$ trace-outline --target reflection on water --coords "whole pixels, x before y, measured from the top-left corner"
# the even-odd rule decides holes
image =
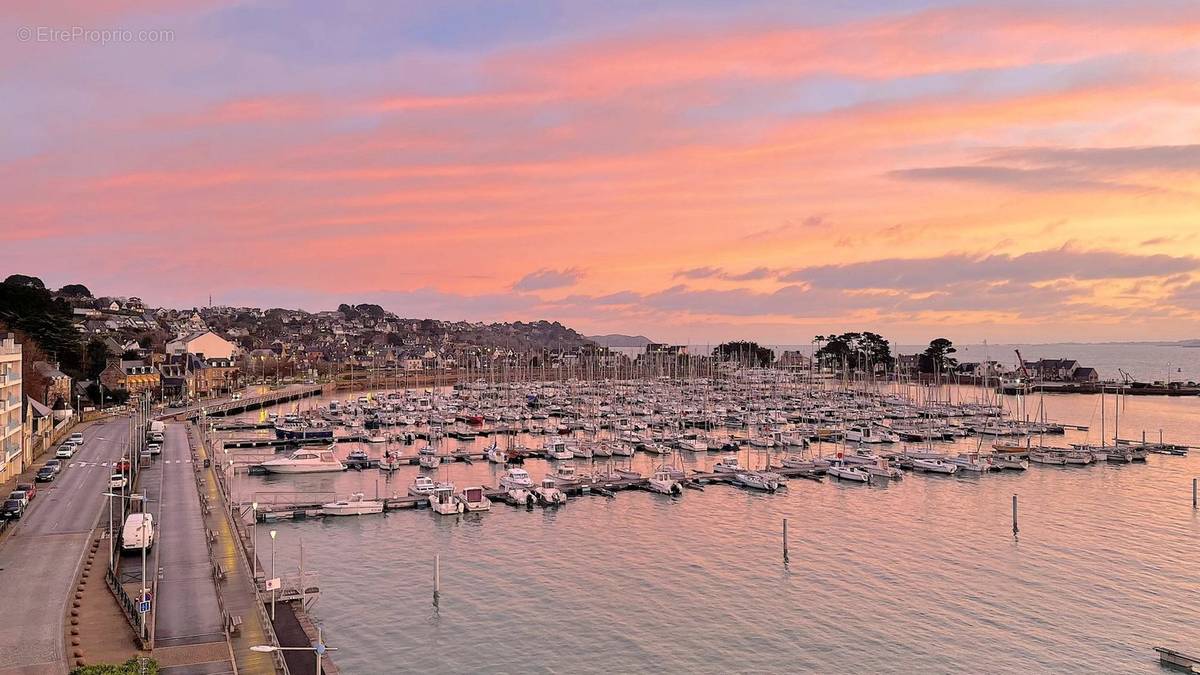
[[[780,495],[755,494],[722,485],[672,498],[641,492],[575,499],[560,509],[526,511],[497,503],[489,513],[439,518],[428,510],[278,524],[277,566],[295,569],[302,537],[307,567],[321,571],[322,596],[315,612],[346,673],[439,672],[642,672],[801,671],[936,672],[1155,671],[1154,645],[1196,646],[1200,635],[1191,605],[1197,514],[1191,509],[1190,477],[1200,474],[1199,459],[1152,455],[1146,464],[1043,468],[981,476],[910,476],[884,487],[793,480]],[[1122,413],[1122,437],[1163,428],[1167,441],[1200,444],[1200,400],[1132,399]],[[239,478],[241,490],[294,490],[403,492],[418,470],[411,466],[389,478],[375,471],[313,476]],[[1098,412],[1095,396],[1045,397],[1051,419],[1086,425]],[[494,483],[500,468],[479,462],[446,466],[438,475],[458,483]],[[441,608],[431,607],[434,554],[442,558]],[[1011,495],[1020,495],[1020,539],[1011,535]],[[781,525],[789,517],[791,564],[783,565]],[[549,464],[535,459],[525,465],[536,478]],[[712,463],[718,453],[689,458],[684,463]],[[633,465],[647,471],[653,460],[639,455]],[[259,527],[260,551],[269,546],[265,527]],[[1087,434],[1071,431],[1065,441],[1081,441]]]

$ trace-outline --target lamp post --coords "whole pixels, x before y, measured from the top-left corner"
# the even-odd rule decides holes
[[[324,654],[330,651],[337,651],[338,647],[329,647],[323,643],[322,630],[318,626],[317,633],[317,641],[312,646],[306,647],[287,647],[271,645],[256,645],[249,648],[253,651],[263,653],[271,653],[281,651],[312,651],[315,655],[315,671],[316,675],[321,675],[321,661]]]
[[[251,504],[252,512],[252,531],[251,542],[252,564],[253,568],[252,579],[257,581],[257,566],[256,543],[256,526],[257,520],[256,513],[258,504],[256,501]]]
[[[277,530],[271,530],[270,533],[271,542],[270,573],[270,577],[273,581],[275,578],[275,569],[274,565],[275,561],[275,542],[277,534]],[[274,624],[276,614],[275,606],[276,602],[276,589],[272,587],[271,604],[271,619]]]

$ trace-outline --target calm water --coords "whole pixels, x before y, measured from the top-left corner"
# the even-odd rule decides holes
[[[440,518],[427,510],[261,526],[257,530],[265,561],[270,526],[278,530],[276,564],[280,572],[296,568],[302,538],[307,568],[320,571],[322,595],[315,612],[346,673],[441,672],[843,672],[1040,672],[1052,671],[1157,672],[1153,645],[1200,648],[1200,628],[1190,595],[1196,588],[1195,539],[1200,517],[1190,506],[1190,480],[1200,473],[1200,458],[1152,456],[1145,466],[1033,467],[1028,471],[975,477],[911,475],[886,487],[793,481],[780,495],[761,495],[718,485],[674,499],[642,492],[576,499],[558,510],[524,510],[497,503],[489,513]],[[1122,436],[1163,428],[1168,441],[1200,443],[1200,400],[1132,399],[1122,413]],[[417,471],[415,466],[386,481],[375,471],[316,476],[239,478],[241,492],[298,489],[365,493],[403,491]],[[1050,418],[1086,424],[1098,412],[1094,396],[1046,396]],[[479,462],[438,471],[458,484],[495,483],[498,468]],[[442,557],[442,607],[431,605],[434,554]],[[781,522],[790,522],[791,563],[781,562]],[[1011,497],[1020,494],[1020,538],[1011,534]],[[530,460],[525,467],[539,477],[548,463]],[[639,456],[633,463],[645,470],[652,460]]]

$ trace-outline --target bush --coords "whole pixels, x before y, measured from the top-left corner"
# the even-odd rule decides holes
[[[70,675],[154,675],[158,673],[158,666],[156,660],[146,658],[142,664],[136,657],[118,665],[110,664],[101,664],[79,667],[70,671]]]

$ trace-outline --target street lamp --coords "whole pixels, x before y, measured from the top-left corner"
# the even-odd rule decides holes
[[[147,498],[141,494],[133,493],[127,496],[115,494],[111,492],[103,493],[110,498],[110,506],[112,497],[117,497],[131,501],[137,501],[141,503],[143,516],[140,522],[141,544],[141,579],[142,589],[139,594],[139,602],[144,601],[149,589],[146,574],[148,540],[146,534],[147,521],[145,517]],[[140,612],[141,636],[145,640],[147,628],[145,614]],[[111,529],[111,517],[110,520],[110,548],[113,543]]]
[[[252,515],[252,535],[251,539],[253,572],[252,579],[257,580],[257,566],[256,543],[256,526],[257,520],[256,513],[258,505],[256,501],[251,503]]]
[[[273,583],[275,579],[275,542],[277,534],[277,530],[270,530],[270,537],[271,539],[270,576]],[[271,598],[271,619],[274,624],[276,614],[275,606],[276,602],[276,590],[273,586]]]
[[[318,626],[317,633],[317,641],[312,645],[308,647],[289,647],[270,645],[255,645],[250,647],[251,651],[263,653],[271,653],[281,651],[312,651],[315,655],[315,671],[316,675],[321,675],[321,660],[325,653],[331,651],[337,651],[338,647],[330,647],[324,644],[322,638],[322,631]]]

